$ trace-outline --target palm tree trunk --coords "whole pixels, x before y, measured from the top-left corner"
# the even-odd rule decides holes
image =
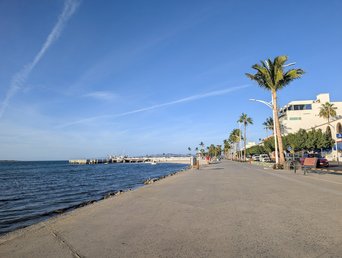
[[[279,163],[283,165],[285,162],[283,147],[282,137],[281,135],[279,119],[278,115],[277,106],[277,98],[276,91],[272,91],[272,97],[274,116],[274,122],[275,124],[277,137],[279,150]]]
[[[246,136],[246,124],[244,124],[244,161],[246,161],[246,139],[247,141]]]

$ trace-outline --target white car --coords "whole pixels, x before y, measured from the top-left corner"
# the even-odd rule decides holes
[[[259,156],[259,160],[262,162],[270,162],[271,161],[268,155],[266,154],[262,154]]]
[[[260,159],[259,155],[253,155],[252,158],[253,161],[259,161]]]

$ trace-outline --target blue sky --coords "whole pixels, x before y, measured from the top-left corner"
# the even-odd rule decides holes
[[[187,153],[187,146],[194,148],[202,141],[206,144],[220,144],[236,126],[236,122],[242,111],[253,118],[255,124],[248,128],[248,139],[255,141],[265,136],[262,124],[271,113],[265,106],[247,100],[251,98],[270,100],[270,94],[245,77],[245,72],[252,72],[251,66],[261,60],[284,54],[289,56],[289,60],[307,72],[303,77],[279,92],[279,104],[283,105],[292,100],[313,99],[318,93],[329,92],[333,101],[342,101],[340,72],[342,56],[342,30],[341,1],[231,1],[96,1],[82,0],[28,1],[2,0],[0,7],[0,159],[41,160],[101,157],[111,154],[139,155],[157,153]]]

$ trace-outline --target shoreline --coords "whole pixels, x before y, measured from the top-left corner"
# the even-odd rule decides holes
[[[323,254],[337,258],[342,251],[340,243],[341,227],[339,211],[335,206],[342,204],[341,195],[342,178],[325,174],[324,179],[317,175],[304,176],[286,171],[279,173],[271,173],[255,166],[227,161],[201,167],[201,170],[186,170],[186,173],[180,173],[113,198],[107,199],[62,215],[19,231],[15,231],[0,239],[0,257],[147,257],[239,257],[243,256],[278,257],[317,257]]]
[[[180,174],[188,172],[192,170],[190,166],[188,166],[185,168],[172,173],[154,178],[149,178],[145,180],[135,187],[126,189],[121,189],[113,191],[109,191],[100,198],[87,201],[83,202],[79,204],[62,209],[52,211],[41,216],[51,216],[38,222],[28,226],[15,229],[15,230],[0,234],[0,245],[5,242],[16,237],[11,237],[12,234],[19,236],[23,234],[27,231],[31,230],[31,228],[40,228],[45,226],[44,224],[50,221],[53,221],[68,215],[83,208],[90,207],[90,206],[112,198],[117,197],[125,193],[133,192],[146,187],[155,183]],[[4,239],[8,237],[11,239]]]

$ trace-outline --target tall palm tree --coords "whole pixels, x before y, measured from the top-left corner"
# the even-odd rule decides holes
[[[285,64],[288,59],[288,56],[276,56],[273,61],[269,59],[261,62],[261,64],[256,64],[251,67],[256,70],[256,74],[252,74],[246,73],[246,76],[252,80],[255,80],[259,86],[270,91],[271,91],[272,97],[273,110],[277,137],[279,149],[280,164],[284,164],[285,160],[284,158],[283,145],[280,129],[279,119],[277,105],[277,91],[282,89],[294,80],[300,78],[305,72],[301,69],[290,69],[285,72],[284,68],[292,64]]]
[[[205,152],[204,147],[205,145],[202,140],[199,145],[200,147],[201,158],[202,157],[203,157]]]
[[[191,154],[191,147],[188,147],[189,154]]]
[[[239,129],[233,129],[230,134],[229,137],[229,141],[233,144],[235,145],[235,149],[236,151],[234,152],[237,152],[236,144],[240,141],[241,134],[241,130]]]
[[[274,118],[271,117],[267,118],[265,122],[263,123],[264,129],[266,130],[266,134],[268,130],[272,131],[274,130],[274,126],[273,119]]]
[[[216,152],[216,148],[214,144],[211,144],[208,148],[207,146],[208,156],[210,156],[210,158],[214,157]]]
[[[246,161],[246,145],[247,141],[246,134],[246,129],[249,124],[253,124],[253,122],[252,118],[248,117],[248,115],[244,113],[242,113],[238,121],[238,122],[243,124],[244,126],[244,138],[243,136],[244,144],[244,161]]]
[[[319,113],[319,117],[321,117],[328,120],[328,124],[330,125],[330,119],[336,117],[336,111],[337,107],[333,106],[335,105],[328,102],[325,102],[327,103],[321,105]]]
[[[329,128],[330,130],[330,119],[336,117],[337,113],[336,112],[337,107],[333,104],[328,102],[325,103],[320,106],[319,117],[321,117],[325,119],[327,119]],[[337,147],[336,145],[336,149],[337,151]],[[332,150],[333,152],[333,148],[332,146]],[[338,160],[338,156],[337,154],[337,158]],[[331,133],[331,130],[330,131]],[[336,133],[336,130],[335,131]]]
[[[223,147],[224,151],[224,155],[227,157],[225,158],[229,158],[229,155],[228,155],[230,151],[231,147],[230,141],[226,139],[223,141],[224,145],[224,149]]]
[[[220,145],[216,145],[215,151],[215,155],[217,158],[221,158],[220,157],[222,153],[222,146]]]

